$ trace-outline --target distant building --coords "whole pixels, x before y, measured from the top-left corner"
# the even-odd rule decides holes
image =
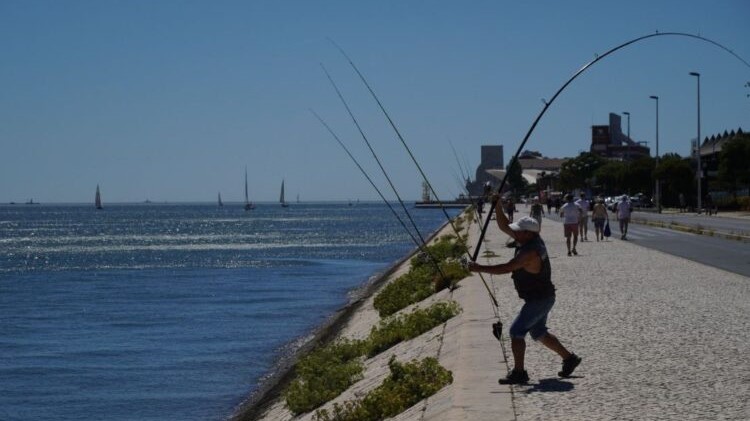
[[[503,145],[481,145],[481,161],[476,170],[474,182],[467,180],[466,184],[466,188],[471,196],[480,196],[483,192],[483,187],[486,182],[490,182],[494,189],[500,183],[488,172],[491,170],[504,169],[504,158]]]
[[[551,158],[543,157],[541,153],[533,151],[524,151],[518,160],[521,165],[522,171],[522,176],[526,181],[530,185],[536,184],[539,197],[542,202],[546,203],[548,197],[556,197],[561,194],[557,189],[559,182],[559,175],[562,165],[571,158]],[[506,170],[502,169],[492,169],[486,171],[496,178],[496,185],[505,177]]]
[[[714,179],[718,176],[719,158],[720,153],[724,144],[738,137],[743,137],[744,133],[739,127],[736,133],[733,129],[729,134],[726,130],[722,133],[717,134],[710,137],[705,137],[700,147],[701,165],[703,169],[703,175],[706,182]],[[696,160],[696,152],[695,139],[693,139],[693,145],[691,153],[691,159]]]
[[[646,142],[637,142],[622,132],[621,125],[621,116],[614,113],[609,113],[609,125],[596,125],[592,126],[591,146],[590,152],[606,158],[624,161],[631,161],[646,156],[650,156],[650,148],[641,144]]]
[[[519,158],[522,170],[522,176],[529,184],[533,184],[537,183],[539,178],[547,176],[551,176],[556,177],[559,173],[562,164],[568,160],[568,158],[561,158],[531,157],[527,156],[526,158]],[[486,171],[499,180],[501,180],[505,177],[506,169],[492,169]]]

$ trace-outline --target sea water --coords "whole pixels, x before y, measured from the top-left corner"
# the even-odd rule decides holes
[[[347,303],[347,294],[393,264],[416,246],[385,203],[293,204],[288,208],[267,204],[246,213],[240,203],[221,207],[214,205],[161,204],[113,205],[97,211],[90,205],[0,205],[0,420],[218,420],[227,418],[273,369],[281,354],[292,351],[295,343]],[[408,209],[425,237],[446,222],[442,211]]]

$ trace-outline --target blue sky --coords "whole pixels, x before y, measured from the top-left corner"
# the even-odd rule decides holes
[[[220,190],[225,201],[242,200],[244,166],[248,167],[250,195],[256,201],[277,201],[281,179],[285,179],[288,198],[306,200],[374,199],[378,197],[338,145],[307,110],[312,107],[330,124],[384,190],[386,183],[318,64],[322,62],[335,78],[403,198],[419,198],[420,176],[363,85],[326,38],[330,37],[347,50],[383,102],[442,198],[458,195],[458,166],[448,143],[454,144],[463,162],[475,169],[482,144],[505,144],[506,162],[549,97],[580,67],[598,54],[630,39],[658,31],[696,33],[723,44],[750,62],[750,1],[548,1],[526,2],[484,1],[66,1],[0,1],[0,201],[92,202],[96,185],[100,183],[105,202],[154,201],[213,201]],[[542,119],[526,147],[552,157],[573,156],[589,148],[591,124],[607,124],[609,112],[631,112],[631,137],[653,143],[655,136],[655,105],[650,95],[660,96],[660,151],[688,155],[690,139],[696,136],[696,81],[688,72],[701,72],[702,135],[740,128],[750,131],[750,68],[720,48],[685,37],[656,37],[628,47],[596,64],[566,89]]]

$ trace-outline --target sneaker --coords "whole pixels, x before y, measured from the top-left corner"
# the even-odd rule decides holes
[[[577,249],[573,249],[572,252],[574,255],[578,255],[577,251],[575,250]]]
[[[568,251],[567,255],[569,256],[573,255],[571,253],[571,251]]]
[[[499,384],[507,385],[514,384],[525,384],[529,381],[529,377],[526,370],[519,371],[514,369],[515,370],[510,371],[506,377],[498,380]]]
[[[575,354],[571,354],[569,357],[563,360],[562,369],[558,374],[561,377],[569,377],[580,363],[581,363],[582,359]]]

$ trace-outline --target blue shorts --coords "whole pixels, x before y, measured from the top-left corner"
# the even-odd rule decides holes
[[[546,334],[548,330],[546,326],[547,316],[555,302],[555,297],[551,297],[539,300],[526,301],[510,327],[510,336],[513,338],[524,338],[528,332],[535,341]]]

